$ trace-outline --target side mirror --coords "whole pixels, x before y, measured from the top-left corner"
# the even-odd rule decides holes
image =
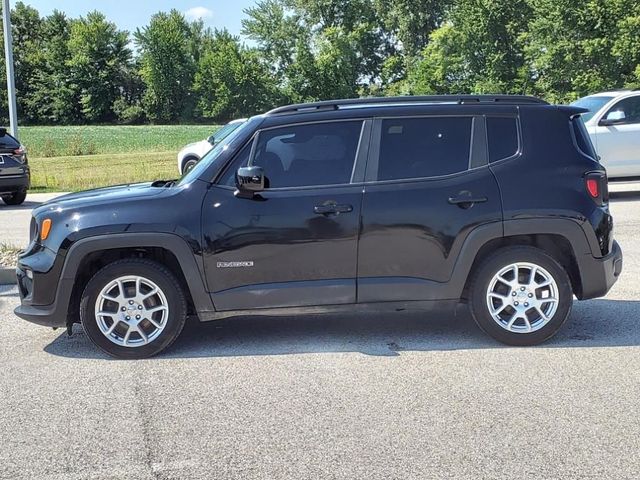
[[[626,118],[624,111],[620,110],[615,110],[609,112],[606,117],[600,120],[599,125],[602,126],[609,126],[624,123]]]
[[[263,168],[258,166],[250,166],[248,167],[242,167],[238,169],[236,176],[236,183],[238,190],[236,194],[239,196],[251,198],[256,193],[263,191],[265,187],[265,177]]]
[[[215,145],[215,135],[211,135],[207,138],[208,144],[209,142],[212,146]]]

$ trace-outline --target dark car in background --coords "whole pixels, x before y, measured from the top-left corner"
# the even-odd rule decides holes
[[[28,189],[30,185],[30,172],[25,148],[20,143],[18,140],[7,132],[6,128],[0,128],[0,198],[8,205],[20,205],[25,201]]]

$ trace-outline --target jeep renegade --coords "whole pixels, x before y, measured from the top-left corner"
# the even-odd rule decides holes
[[[613,238],[605,168],[599,163],[580,115],[586,109],[570,106],[557,106],[526,96],[433,96],[343,100],[285,106],[251,118],[221,142],[181,179],[98,189],[57,198],[33,210],[29,247],[20,255],[17,272],[21,303],[15,314],[40,325],[69,328],[79,322],[90,339],[106,353],[123,358],[149,357],[165,349],[178,337],[189,314],[205,322],[232,316],[410,309],[453,308],[463,300],[479,326],[495,339],[511,345],[535,345],[553,336],[569,316],[574,296],[581,300],[605,295],[622,271],[622,252]]]

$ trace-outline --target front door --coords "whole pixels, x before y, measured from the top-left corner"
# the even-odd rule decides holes
[[[253,144],[240,151],[218,183],[210,189],[203,204],[202,225],[205,249],[204,253],[207,282],[215,306],[218,311],[355,303],[356,299],[357,244],[362,196],[362,178],[358,183],[353,173],[358,152],[363,134],[364,121],[337,121],[271,128],[260,132]],[[268,188],[251,198],[235,196],[235,173],[239,166],[256,165],[264,168]]]
[[[376,120],[372,142],[372,154],[368,164],[362,213],[362,230],[359,247],[358,286],[358,302],[431,300],[442,299],[442,287],[450,278],[461,246],[469,232],[478,225],[494,222],[499,226],[502,219],[500,194],[496,181],[488,167],[485,142],[472,147],[472,138],[485,138],[484,118],[469,116],[444,116],[415,118],[390,118]],[[517,135],[514,139],[517,148]]]

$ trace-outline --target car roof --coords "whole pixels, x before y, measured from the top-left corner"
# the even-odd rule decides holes
[[[640,95],[640,91],[637,90],[633,90],[628,89],[624,90],[617,90],[601,92],[595,93],[587,96],[590,97],[598,97],[602,96],[615,97],[630,94],[636,94]]]

